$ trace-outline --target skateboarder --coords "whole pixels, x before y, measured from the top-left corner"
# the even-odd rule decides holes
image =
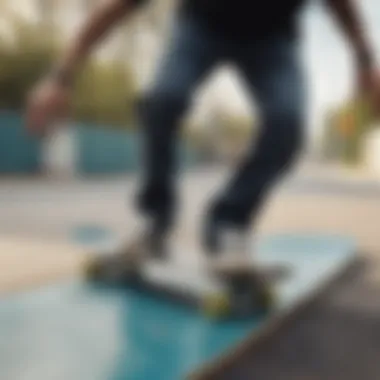
[[[152,87],[145,95],[139,109],[144,137],[145,162],[142,186],[138,199],[139,210],[147,217],[148,222],[137,238],[139,248],[147,249],[150,254],[165,255],[165,238],[173,222],[176,207],[174,147],[180,121],[188,107],[195,90],[218,64],[225,61],[233,63],[243,78],[248,91],[259,107],[261,120],[261,131],[258,141],[238,168],[230,182],[210,206],[202,231],[202,242],[208,257],[218,258],[226,248],[224,237],[234,237],[242,252],[248,228],[254,222],[274,183],[295,159],[302,145],[305,122],[306,96],[304,78],[299,52],[299,41],[298,18],[306,0],[236,0],[179,0],[179,5],[169,47]],[[31,93],[28,104],[28,129],[35,133],[42,133],[49,125],[66,111],[75,77],[81,65],[102,37],[126,16],[142,5],[140,0],[105,0],[85,23],[54,68]],[[323,0],[349,43],[359,90],[366,93],[377,108],[379,104],[380,85],[375,70],[374,53],[366,35],[366,28],[359,16],[354,0]],[[123,247],[120,256],[129,254],[128,247]]]

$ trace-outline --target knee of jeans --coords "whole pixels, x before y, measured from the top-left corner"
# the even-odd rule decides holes
[[[273,148],[276,152],[277,157],[282,166],[288,166],[297,156],[300,152],[303,146],[305,125],[304,124],[305,120],[304,119],[303,110],[297,106],[286,104],[268,112],[266,116],[266,124],[268,124],[268,128],[273,129]]]
[[[172,122],[176,121],[183,116],[188,104],[187,96],[182,91],[172,88],[174,89],[158,89],[147,94],[141,101],[139,105],[139,114],[142,121],[148,124],[156,124],[161,122],[164,124],[168,125]]]

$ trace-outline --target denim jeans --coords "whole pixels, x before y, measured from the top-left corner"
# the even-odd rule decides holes
[[[252,142],[252,148],[236,170],[231,179],[210,206],[207,219],[212,222],[245,228],[255,220],[273,184],[294,159],[302,144],[305,104],[305,96],[302,66],[300,60],[297,39],[285,34],[280,34],[259,40],[232,41],[217,35],[192,19],[181,18],[177,20],[172,37],[152,86],[142,101],[140,112],[143,134],[144,167],[142,187],[139,194],[138,203],[140,210],[156,219],[163,228],[168,228],[173,220],[176,207],[176,141],[181,120],[191,104],[191,100],[199,86],[218,64],[227,62],[235,66],[250,96],[260,115],[260,133]]]

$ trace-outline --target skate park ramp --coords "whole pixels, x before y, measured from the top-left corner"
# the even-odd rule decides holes
[[[52,242],[48,242],[44,239],[37,239],[2,236],[0,239],[0,268],[7,268],[1,272],[0,281],[0,294],[6,294],[18,291],[26,290],[34,287],[46,285],[69,276],[73,276],[80,271],[86,256],[85,249],[74,245]]]
[[[160,379],[166,380],[190,377],[196,379],[206,378],[252,345],[260,344],[287,320],[296,316],[300,309],[322,291],[354,262],[356,255],[356,248],[353,240],[343,236],[291,235],[268,236],[260,242],[258,253],[265,260],[289,263],[293,268],[293,276],[280,286],[279,298],[276,308],[271,314],[258,316],[244,321],[213,322],[203,317],[196,312],[151,296],[139,294],[124,288],[113,289],[90,285],[79,278],[81,250],[72,251],[77,260],[68,255],[66,265],[58,265],[66,274],[60,273],[50,286],[41,286],[43,281],[38,282],[39,287],[35,290],[4,295],[0,303],[0,333],[2,337],[0,348],[0,365],[1,379],[18,380],[27,374],[29,380],[39,379],[124,380]],[[15,251],[17,245],[13,242],[1,246],[9,251]],[[42,245],[30,244],[34,252],[42,251]],[[67,252],[67,247],[61,247],[60,255],[64,256]],[[43,250],[51,253],[52,246],[46,245]],[[30,249],[24,249],[30,257],[34,257]]]

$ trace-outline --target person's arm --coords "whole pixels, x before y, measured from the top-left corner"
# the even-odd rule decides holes
[[[366,26],[360,15],[359,9],[356,0],[325,0],[333,14],[338,25],[346,37],[353,51],[354,57],[354,63],[356,71],[357,93],[358,98],[369,102],[372,107],[373,114],[377,116],[380,115],[380,79],[375,60],[375,54],[372,47],[366,32]]]
[[[93,12],[81,28],[79,32],[75,37],[72,43],[64,53],[55,66],[51,74],[64,83],[71,83],[79,67],[92,51],[95,46],[108,34],[108,32],[136,8],[143,0],[104,0]]]
[[[354,57],[358,67],[369,68],[374,65],[374,53],[366,33],[365,25],[360,15],[356,0],[325,0],[325,1],[332,13],[338,25],[348,40],[354,52]]]
[[[91,53],[93,49],[110,30],[120,21],[137,7],[144,0],[103,0],[102,4],[98,6],[82,27],[72,42],[60,58],[52,70],[33,88],[28,97],[27,102],[27,113],[26,124],[28,129],[33,133],[40,134],[45,132],[56,121],[65,117],[68,113],[69,106],[73,84],[78,70],[81,65]]]

